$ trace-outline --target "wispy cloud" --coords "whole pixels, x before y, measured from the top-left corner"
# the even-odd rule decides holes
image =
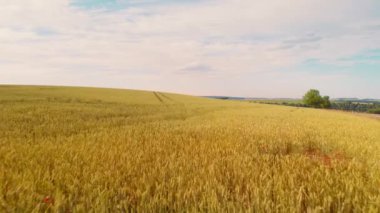
[[[323,4],[316,0],[309,1],[297,0],[284,1],[234,0],[184,0],[180,1],[164,0],[127,1],[121,0],[47,0],[0,0],[0,83],[53,84],[88,85],[172,91],[199,95],[278,96],[272,91],[281,91],[280,95],[292,97],[300,96],[308,86],[321,87],[332,94],[339,96],[379,96],[380,86],[372,86],[373,68],[366,65],[378,60],[376,55],[365,52],[374,49],[380,49],[380,14],[373,8],[380,8],[380,2],[373,0],[336,0]],[[306,67],[304,62],[311,59],[330,66],[345,66],[345,77],[340,79],[340,84],[324,79],[336,79],[339,74],[332,69],[310,63]],[[356,79],[363,89],[346,94],[342,88],[351,88]]]
[[[209,65],[200,63],[190,63],[192,64],[188,64],[183,67],[180,68],[179,71],[184,73],[188,73],[188,72],[192,73],[197,72],[203,73],[213,71],[213,70]]]

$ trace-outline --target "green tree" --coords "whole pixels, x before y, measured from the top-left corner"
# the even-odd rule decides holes
[[[380,114],[380,108],[374,108],[376,109],[371,109],[368,111],[369,113]]]
[[[325,96],[322,98],[322,102],[321,107],[324,108],[330,108],[331,107],[331,103],[329,99],[329,96]]]
[[[303,97],[303,102],[308,106],[318,108],[329,108],[331,107],[331,103],[329,99],[329,96],[325,96],[323,97],[321,96],[319,91],[315,89],[310,89]]]
[[[311,89],[303,96],[303,100],[304,104],[305,104],[312,107],[320,107],[322,102],[322,98],[319,91],[315,89]]]

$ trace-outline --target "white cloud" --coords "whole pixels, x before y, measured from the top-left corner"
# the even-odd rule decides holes
[[[199,95],[273,96],[298,96],[305,88],[308,83],[325,88],[329,92],[338,96],[348,96],[332,80],[327,87],[325,78],[338,80],[339,73],[304,73],[299,70],[290,71],[306,60],[314,58],[328,64],[336,64],[343,63],[337,59],[354,55],[370,49],[380,48],[380,19],[374,8],[380,6],[376,1],[336,0],[332,1],[302,0],[279,1],[239,0],[213,0],[182,4],[178,3],[152,4],[138,4],[118,11],[88,10],[73,7],[68,0],[0,0],[0,83],[51,84],[87,85],[173,91]],[[371,87],[363,87],[359,96],[378,96]],[[354,76],[340,79],[339,85],[346,87],[353,83]],[[282,91],[279,95],[274,94],[273,91]],[[278,83],[287,81],[287,86]],[[281,81],[275,80],[281,75]]]

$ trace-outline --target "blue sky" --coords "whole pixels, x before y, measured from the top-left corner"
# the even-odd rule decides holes
[[[153,5],[157,6],[158,5],[182,4],[189,3],[195,3],[201,1],[199,0],[74,0],[70,2],[71,6],[89,10],[97,10],[101,9],[106,10],[122,10],[127,8],[136,7],[152,6]]]
[[[124,5],[121,5],[118,0],[78,0],[70,2],[72,3],[70,4],[75,7],[78,7],[86,9],[105,8],[119,8],[122,6],[124,7]]]
[[[263,1],[259,0],[105,0],[11,0],[0,0],[0,83],[10,84],[66,85],[110,87],[164,91],[197,95],[223,95],[257,97],[301,97],[309,88],[317,88],[324,94],[334,97],[380,98],[380,2],[376,0],[336,0],[323,2],[316,0]]]

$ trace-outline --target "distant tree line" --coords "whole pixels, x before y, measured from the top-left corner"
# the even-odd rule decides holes
[[[364,102],[342,101],[330,102],[329,97],[330,96],[321,96],[318,90],[312,89],[307,92],[303,98],[303,103],[307,106],[317,108],[327,108],[341,110],[349,111],[362,112],[366,112],[380,114],[380,103],[374,102]]]
[[[333,102],[331,108],[333,109],[349,111],[362,112],[367,112],[371,113],[380,114],[380,103],[364,103],[360,102],[344,101],[343,102],[339,101],[340,102]]]
[[[372,101],[372,102],[367,100],[362,102],[360,100],[356,101],[345,100],[335,101],[330,101],[329,96],[321,96],[319,91],[315,89],[310,89],[303,97],[302,102],[293,102],[279,101],[275,102],[267,101],[261,101],[258,103],[272,104],[283,105],[297,107],[306,107],[319,108],[332,109],[348,111],[361,112],[365,112],[369,113],[380,114],[380,102]]]

